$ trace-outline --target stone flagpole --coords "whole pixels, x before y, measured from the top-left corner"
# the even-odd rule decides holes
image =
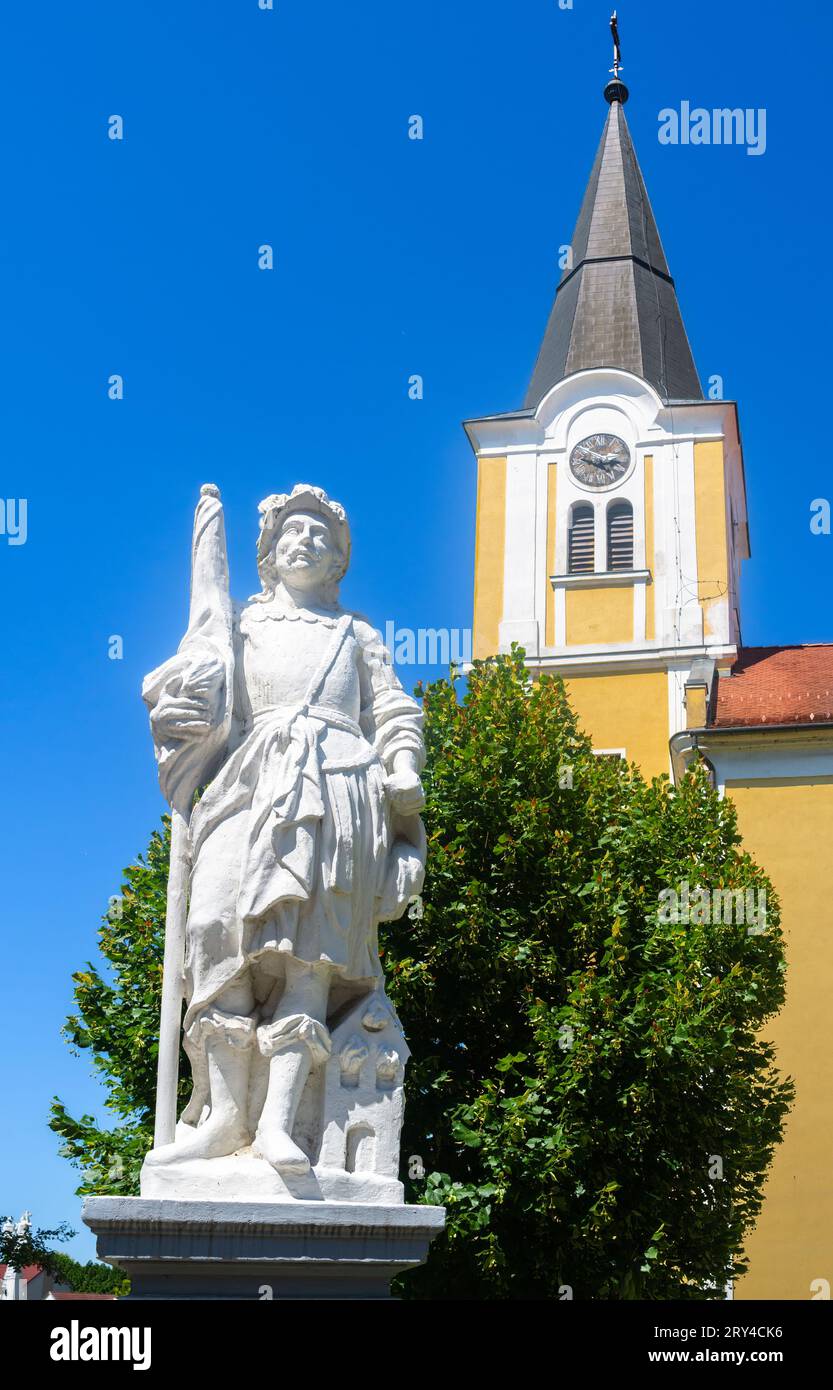
[[[182,756],[184,750],[178,739],[156,746],[163,792],[171,806],[171,836],[157,1079],[154,1146],[173,1143],[176,1128],[187,899],[190,862],[188,827],[194,793],[208,766],[201,755],[199,762]],[[226,649],[229,668],[231,660],[231,608],[224,518],[219,489],[212,484],[204,484],[195,514],[192,547],[190,611],[188,630],[179,650],[186,653],[211,637],[221,651]],[[164,697],[177,698],[186,684],[199,689],[199,672],[193,668],[168,670],[168,664],[151,673],[143,684],[143,698],[152,708]],[[227,734],[226,718],[211,741],[219,747]],[[202,748],[202,753],[210,756],[211,748]]]

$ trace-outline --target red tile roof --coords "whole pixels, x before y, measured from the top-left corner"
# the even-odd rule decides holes
[[[718,678],[713,726],[721,728],[819,723],[833,723],[833,644],[779,647],[752,647],[742,649],[730,675]]]
[[[28,1283],[31,1279],[42,1273],[41,1267],[37,1265],[29,1265],[24,1267],[21,1271],[24,1281]],[[0,1283],[5,1275],[8,1267],[5,1263],[0,1264]]]

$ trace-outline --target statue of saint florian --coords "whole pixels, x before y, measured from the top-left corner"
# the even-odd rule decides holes
[[[170,1143],[154,1148],[154,1164],[230,1155],[249,1145],[281,1174],[304,1174],[310,1160],[291,1136],[297,1108],[311,1069],[326,1060],[330,1047],[328,1021],[343,1004],[384,987],[377,943],[377,923],[400,917],[423,883],[425,853],[420,774],[424,761],[421,706],[401,688],[379,634],[360,616],[340,608],[337,589],[350,561],[350,533],[344,509],[318,488],[302,485],[262,502],[257,564],[263,591],[242,606],[229,601],[222,512],[217,491],[208,484],[203,490],[195,526],[190,626],[177,654],[147,678],[144,685],[164,793],[180,817],[190,874],[181,974],[185,992],[184,1045],[192,1066],[193,1092]],[[177,997],[174,1036],[177,1040],[181,1005]],[[205,788],[191,812],[195,789]]]

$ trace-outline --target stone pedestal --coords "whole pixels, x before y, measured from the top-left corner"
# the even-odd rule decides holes
[[[442,1231],[446,1218],[444,1208],[414,1205],[368,1205],[354,1202],[320,1201],[255,1202],[165,1200],[106,1196],[86,1198],[82,1218],[97,1237],[97,1257],[123,1270],[131,1278],[132,1300],[391,1299],[390,1282],[395,1276],[425,1262],[431,1240]]]

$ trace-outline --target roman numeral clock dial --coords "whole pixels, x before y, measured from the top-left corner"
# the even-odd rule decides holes
[[[589,436],[575,445],[570,456],[570,468],[575,478],[586,486],[595,488],[608,487],[622,478],[630,467],[630,450],[623,440],[615,435],[600,433]]]

